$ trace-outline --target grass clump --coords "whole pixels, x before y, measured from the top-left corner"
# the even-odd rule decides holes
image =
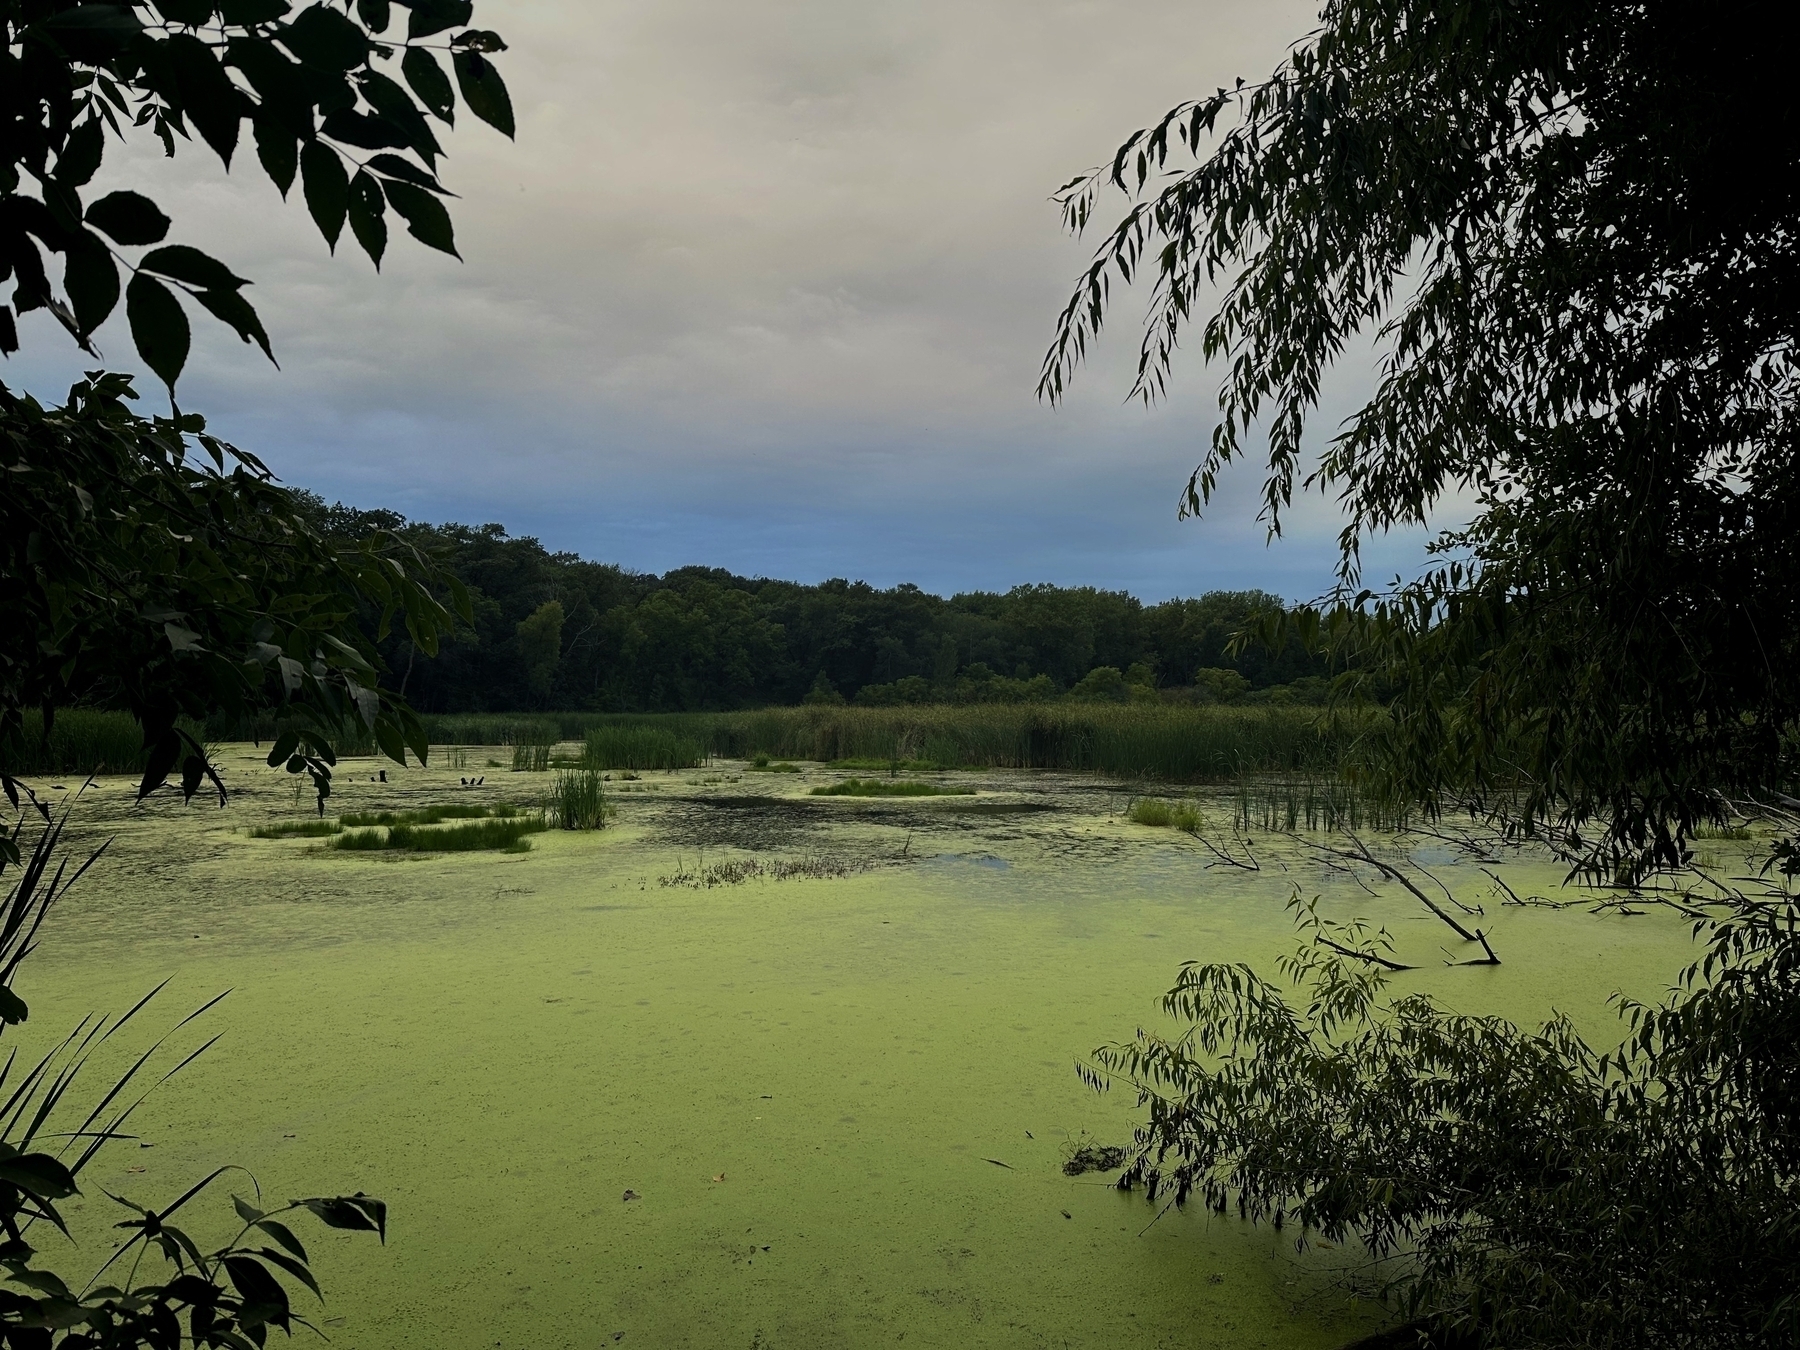
[[[589,766],[602,769],[671,770],[699,767],[706,758],[706,749],[700,740],[671,728],[655,726],[611,726],[591,729],[585,737],[584,761]]]
[[[822,796],[883,797],[923,797],[953,795],[975,795],[974,789],[944,786],[918,780],[898,779],[866,779],[850,778],[831,785],[817,787],[811,790],[811,795]]]
[[[397,824],[387,828],[349,830],[330,840],[328,847],[348,851],[459,852],[475,851],[528,852],[531,846],[526,836],[547,829],[547,823],[542,817],[521,814],[506,818],[485,818],[437,827],[407,824]]]
[[[758,753],[751,759],[750,770],[760,772],[796,773],[800,771],[797,765],[787,761],[771,763],[769,754],[764,753]]]
[[[252,827],[249,832],[251,838],[265,839],[329,837],[341,833],[343,826],[339,821],[318,819],[304,819],[276,822],[263,826]]]
[[[514,746],[512,770],[516,772],[542,772],[549,770],[552,747],[551,743],[522,743]]]
[[[341,824],[348,827],[436,825],[444,821],[489,818],[505,818],[520,815],[519,808],[506,804],[491,806],[469,803],[432,804],[415,810],[345,813],[338,818]]]
[[[605,802],[602,772],[594,766],[558,771],[548,802],[549,814],[558,827],[565,830],[591,830],[603,828],[609,808]]]
[[[1199,830],[1202,820],[1197,803],[1190,800],[1172,801],[1150,797],[1141,797],[1132,802],[1126,813],[1127,819],[1138,824],[1152,827],[1169,828],[1192,834]]]

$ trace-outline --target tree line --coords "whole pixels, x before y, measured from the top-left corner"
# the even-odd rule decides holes
[[[323,535],[348,542],[388,530],[433,556],[467,591],[471,617],[442,639],[435,657],[424,658],[401,629],[375,640],[397,690],[420,712],[444,713],[536,709],[657,712],[724,709],[837,700],[867,704],[1044,701],[1067,696],[1100,700],[1316,700],[1324,693],[1324,666],[1295,640],[1282,648],[1233,648],[1232,637],[1260,614],[1284,608],[1280,598],[1262,591],[1220,591],[1148,605],[1126,592],[1036,584],[942,598],[907,583],[885,589],[837,578],[810,585],[694,566],[655,575],[548,549],[534,537],[510,535],[502,525],[426,524],[386,510],[362,510],[299,491],[297,501]]]

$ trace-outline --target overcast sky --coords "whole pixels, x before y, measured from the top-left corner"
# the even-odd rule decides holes
[[[397,236],[380,277],[349,240],[333,260],[296,199],[284,207],[248,152],[230,177],[202,150],[121,158],[97,186],[146,186],[176,220],[173,238],[205,247],[250,278],[282,370],[201,314],[182,400],[294,483],[346,501],[433,520],[493,521],[584,556],[657,572],[689,562],[809,581],[838,575],[947,592],[1041,581],[1126,588],[1147,599],[1253,585],[1304,598],[1329,586],[1337,512],[1317,498],[1295,510],[1287,539],[1264,549],[1254,463],[1232,474],[1211,518],[1178,524],[1174,507],[1213,422],[1215,377],[1190,361],[1166,407],[1124,403],[1143,298],[1131,295],[1066,407],[1049,409],[1032,394],[1041,353],[1089,246],[1062,234],[1049,192],[1178,100],[1269,69],[1313,25],[1313,3],[1140,0],[1068,5],[1035,0],[900,0],[478,0],[475,20],[512,44],[501,60],[519,116],[516,145],[468,118],[447,141],[461,264]],[[26,348],[0,376],[52,397],[85,362],[32,315]],[[1362,360],[1338,372],[1318,425],[1328,431],[1369,382]],[[1419,543],[1409,537],[1371,551],[1371,574],[1416,566]],[[136,368],[120,316],[100,336],[113,368]]]

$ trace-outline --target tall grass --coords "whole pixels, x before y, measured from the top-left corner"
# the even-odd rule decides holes
[[[597,766],[558,771],[547,805],[548,812],[559,828],[566,830],[595,830],[603,827],[607,810],[604,794],[602,773]]]
[[[1233,804],[1235,829],[1280,833],[1367,829],[1381,831],[1405,829],[1410,818],[1404,809],[1396,809],[1360,791],[1354,783],[1333,777],[1311,776],[1304,778],[1285,777],[1241,780]]]
[[[526,852],[531,847],[526,835],[546,830],[547,824],[540,815],[521,815],[504,818],[489,818],[436,827],[399,824],[386,828],[348,830],[329,840],[328,847],[348,851],[461,852],[468,851]]]
[[[679,726],[603,726],[588,731],[585,738],[584,762],[590,767],[640,770],[653,769],[671,770],[699,766],[707,756],[703,738],[695,737]]]
[[[940,767],[1045,768],[1193,782],[1233,782],[1246,773],[1334,774],[1349,757],[1358,734],[1380,714],[1333,719],[1310,707],[1030,705],[976,705],[935,707],[809,707],[740,712],[613,716],[588,731],[589,744],[623,745],[625,735],[657,732],[673,741],[691,741],[690,764],[705,750],[718,757],[750,759],[760,753],[778,759],[888,763],[897,760]],[[664,761],[625,765],[618,754],[604,756],[617,767],[671,767]]]
[[[145,764],[142,729],[134,717],[126,712],[73,709],[56,712],[46,740],[40,714],[25,713],[23,736],[0,743],[0,767],[25,776],[75,774],[140,774]],[[208,726],[183,717],[178,724],[201,743],[219,739]]]

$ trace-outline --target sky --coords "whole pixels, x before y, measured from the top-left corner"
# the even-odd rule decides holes
[[[1178,497],[1212,428],[1217,378],[1191,353],[1161,406],[1126,402],[1144,295],[1122,296],[1105,340],[1061,407],[1038,401],[1033,386],[1055,319],[1092,245],[1064,234],[1050,192],[1181,99],[1269,70],[1312,27],[1315,5],[1284,0],[1116,0],[1112,3],[777,0],[478,0],[475,19],[510,42],[500,61],[518,116],[516,144],[467,116],[445,140],[461,263],[397,235],[379,275],[347,238],[333,259],[295,196],[285,206],[246,148],[230,175],[204,150],[113,149],[93,192],[129,185],[150,193],[176,221],[171,240],[198,244],[249,278],[281,369],[200,313],[181,402],[298,487],[431,521],[497,522],[557,549],[647,572],[694,564],[811,582],[838,576],[949,593],[1043,581],[1127,589],[1146,600],[1254,585],[1298,600],[1330,587],[1339,517],[1328,499],[1298,502],[1273,546],[1257,519],[1258,464],[1240,464],[1203,521],[1177,521]],[[37,313],[1,379],[52,398],[89,364]],[[1363,352],[1334,372],[1313,427],[1325,436],[1371,386],[1373,356]],[[1408,534],[1365,549],[1369,578],[1417,569],[1423,537]],[[120,309],[98,338],[109,368],[138,369]]]

